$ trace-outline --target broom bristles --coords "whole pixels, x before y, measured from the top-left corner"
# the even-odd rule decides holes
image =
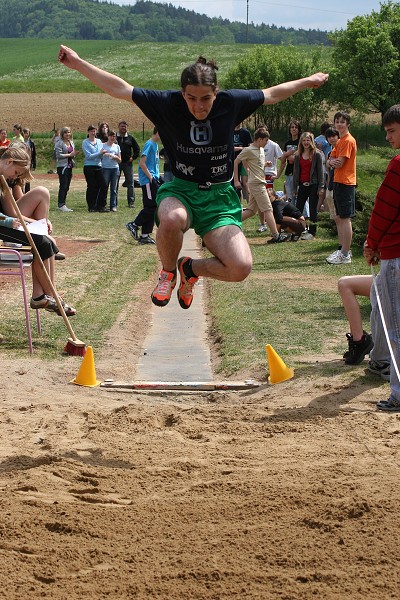
[[[76,339],[68,338],[67,343],[65,346],[64,351],[68,354],[72,356],[85,356],[86,352],[86,347],[85,343],[80,340]]]

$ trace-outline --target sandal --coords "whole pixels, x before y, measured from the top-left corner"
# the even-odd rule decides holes
[[[77,311],[72,307],[67,304],[64,300],[60,298],[61,303],[64,309],[66,316],[75,316]],[[58,312],[57,313],[60,317],[61,315],[57,305],[57,310],[54,312]]]
[[[53,297],[46,295],[42,299],[38,300],[34,300],[33,296],[30,301],[30,307],[33,309],[44,309],[50,311],[56,311],[57,307],[57,304]]]
[[[49,302],[45,309],[46,310],[50,312],[54,312],[59,316],[61,316],[61,313],[58,307],[57,303],[54,298],[50,298],[51,302]],[[77,310],[67,304],[64,300],[60,298],[61,303],[64,309],[66,316],[72,316],[76,315]]]
[[[46,295],[43,299],[39,300],[35,300],[31,297],[30,304],[31,309],[44,309],[49,312],[54,312],[61,317],[61,313],[58,307],[56,300],[52,297]],[[68,305],[64,300],[60,298],[61,303],[67,316],[72,316],[76,315],[77,310]]]

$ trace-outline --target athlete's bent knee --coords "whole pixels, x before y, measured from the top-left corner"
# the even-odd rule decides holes
[[[186,227],[186,219],[182,216],[178,214],[174,213],[165,213],[159,216],[159,226],[163,231],[168,232],[172,232],[185,231]]]
[[[229,281],[236,282],[242,281],[247,278],[251,271],[252,267],[252,260],[248,260],[238,263],[234,264],[229,269]]]

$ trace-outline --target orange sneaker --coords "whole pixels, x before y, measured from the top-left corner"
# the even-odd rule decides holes
[[[199,279],[199,277],[195,277],[187,278],[183,270],[184,263],[191,259],[189,257],[181,257],[178,261],[178,269],[180,274],[181,280],[180,285],[177,292],[178,296],[178,300],[180,305],[183,309],[187,309],[190,307],[193,300],[193,288]]]
[[[171,297],[174,288],[176,284],[176,276],[171,272],[166,271],[162,269],[160,272],[157,284],[151,295],[152,302],[156,305],[162,307],[167,305]]]

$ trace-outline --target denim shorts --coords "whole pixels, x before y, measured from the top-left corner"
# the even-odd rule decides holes
[[[201,238],[208,232],[221,226],[233,225],[242,228],[242,207],[237,194],[230,182],[211,184],[201,184],[180,179],[176,177],[171,182],[165,183],[159,188],[156,199],[157,207],[166,198],[177,198],[185,207],[189,216],[190,225]],[[156,223],[160,222],[156,214]]]
[[[333,194],[334,200],[335,209],[337,214],[340,218],[351,218],[355,216],[355,186],[334,182]]]

